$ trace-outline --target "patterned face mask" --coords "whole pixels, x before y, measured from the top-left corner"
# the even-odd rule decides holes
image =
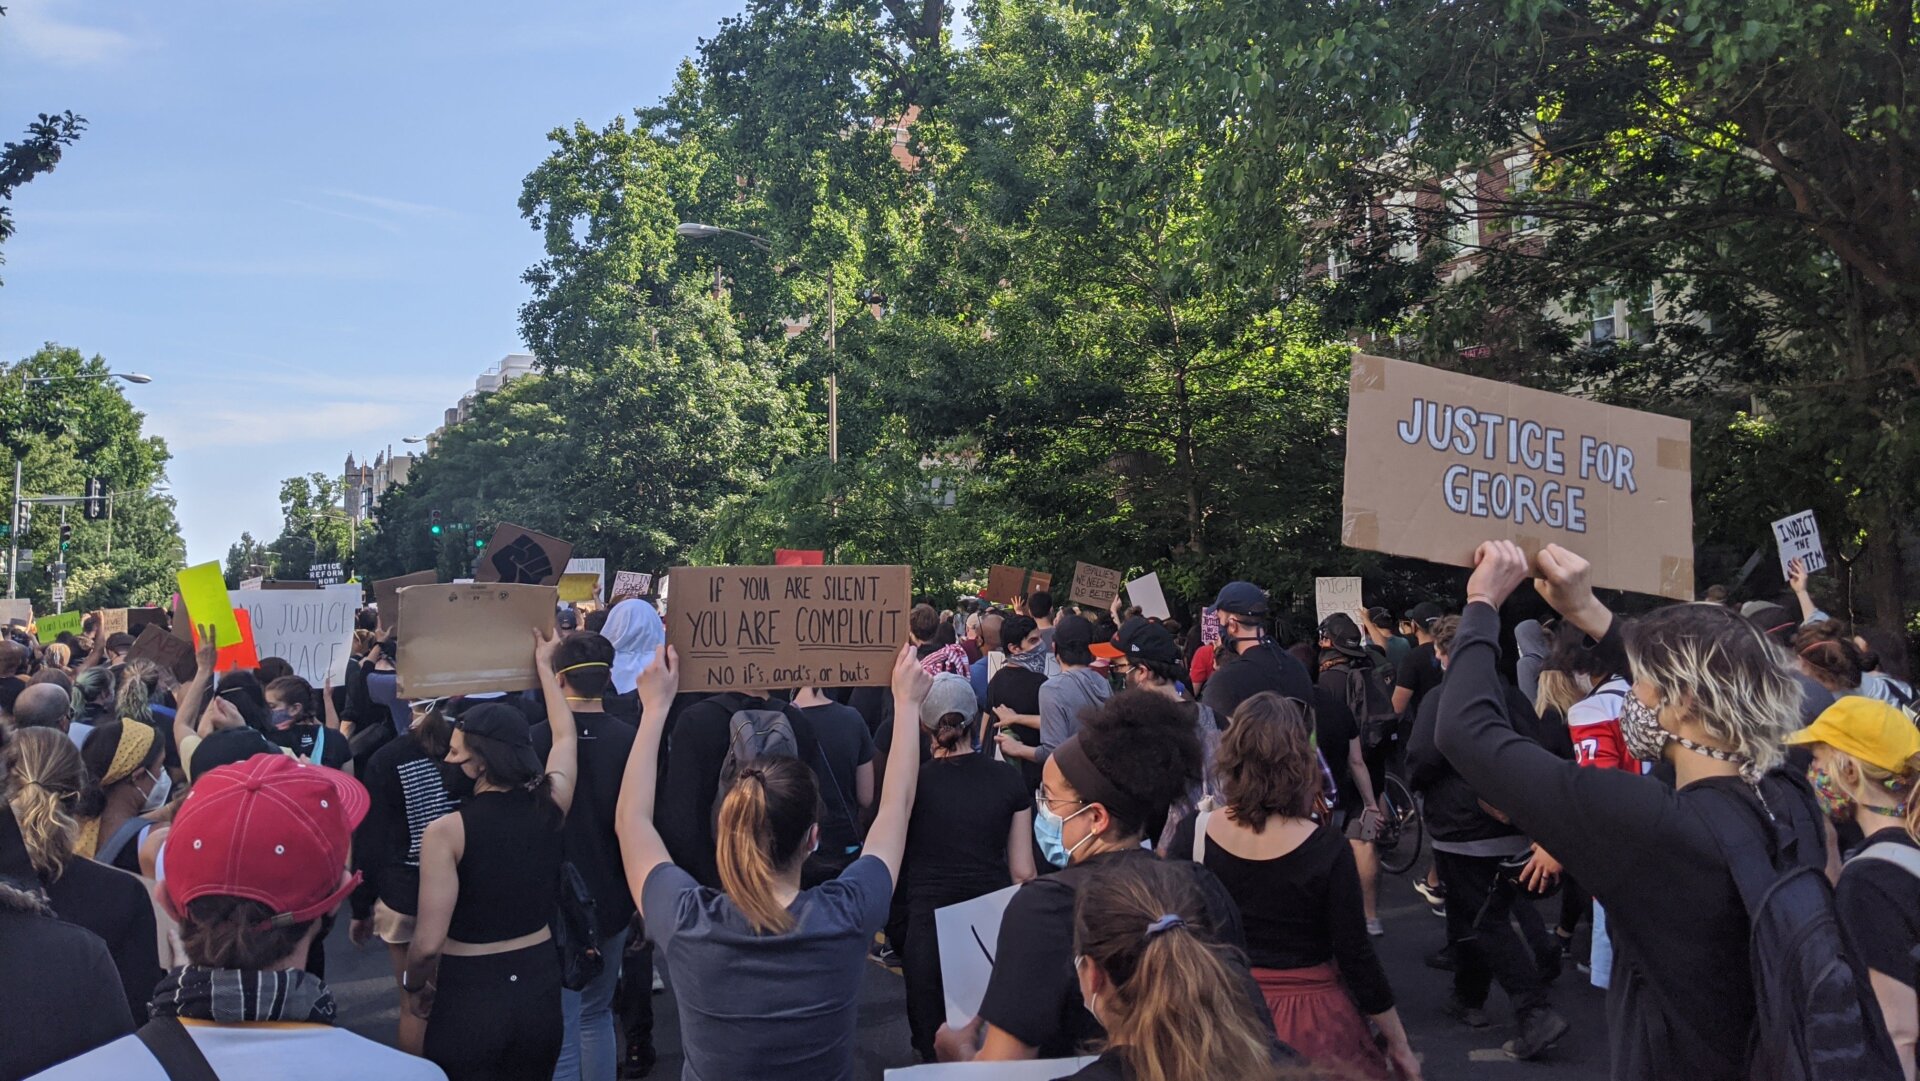
[[[1629,753],[1641,761],[1658,762],[1667,744],[1674,743],[1695,754],[1739,765],[1744,777],[1752,772],[1752,760],[1744,755],[1704,745],[1673,733],[1660,724],[1655,710],[1645,705],[1636,694],[1629,692],[1625,697],[1620,722],[1623,739]],[[1758,777],[1749,777],[1750,782]]]
[[[1817,762],[1808,768],[1807,776],[1822,812],[1837,823],[1853,820],[1856,814],[1856,805],[1854,799],[1846,794],[1830,774]]]

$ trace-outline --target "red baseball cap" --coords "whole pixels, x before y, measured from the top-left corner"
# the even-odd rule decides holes
[[[175,816],[164,849],[163,891],[176,916],[191,902],[204,896],[231,896],[261,902],[275,913],[269,922],[281,925],[302,923],[332,912],[362,879],[358,872],[342,883],[350,855],[352,833],[368,813],[369,797],[364,786],[344,773],[284,755],[262,753],[242,762],[224,765],[197,777]]]

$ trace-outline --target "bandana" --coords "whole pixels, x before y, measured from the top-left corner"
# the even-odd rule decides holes
[[[1017,654],[1006,655],[1006,664],[1039,674],[1046,675],[1047,656],[1043,648],[1036,648]]]
[[[286,1021],[334,1025],[337,1006],[323,981],[303,970],[254,971],[188,966],[168,971],[155,990],[151,1005],[152,1016],[202,1020],[222,1023]]]
[[[124,720],[114,755],[105,773],[100,779],[100,786],[104,788],[127,778],[132,772],[146,761],[155,739],[155,730],[151,725],[134,720]]]

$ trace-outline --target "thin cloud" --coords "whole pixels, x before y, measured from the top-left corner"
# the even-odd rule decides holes
[[[8,36],[29,54],[49,63],[71,67],[95,67],[119,63],[140,47],[140,42],[122,31],[63,20],[50,13],[54,4],[27,2],[15,7],[9,6],[6,21]]]
[[[150,425],[166,439],[171,450],[278,446],[323,438],[349,445],[351,437],[394,430],[417,416],[418,408],[389,403],[345,402],[309,402],[283,408],[259,406],[244,409],[219,407],[187,411],[155,410],[149,417]]]
[[[320,205],[296,199],[289,198],[285,201],[294,206],[317,213],[369,225],[397,236],[403,232],[399,226],[387,220]]]
[[[322,189],[321,194],[360,203],[394,214],[419,217],[432,216],[450,216],[454,214],[452,210],[437,206],[337,189]]]

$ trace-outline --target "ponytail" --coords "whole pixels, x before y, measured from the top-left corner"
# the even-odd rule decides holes
[[[78,825],[70,809],[85,785],[86,773],[79,752],[68,737],[56,729],[36,727],[16,732],[6,777],[6,792],[33,867],[48,882],[59,880],[73,852]]]
[[[952,752],[958,749],[963,742],[971,742],[972,719],[968,715],[960,713],[946,713],[927,731],[933,743],[944,751]]]
[[[1133,859],[1088,879],[1077,896],[1075,928],[1078,953],[1099,967],[1111,986],[1100,1000],[1109,1046],[1121,1052],[1135,1081],[1189,1081],[1195,1077],[1228,1081],[1271,1076],[1273,1043],[1244,988],[1244,981],[1227,962],[1228,948],[1203,936],[1204,901],[1189,871],[1166,861]]]
[[[819,787],[811,769],[791,757],[773,756],[746,764],[724,798],[716,826],[717,865],[723,889],[757,934],[779,934],[793,929],[793,918],[776,896],[780,872],[792,864],[817,817]]]

